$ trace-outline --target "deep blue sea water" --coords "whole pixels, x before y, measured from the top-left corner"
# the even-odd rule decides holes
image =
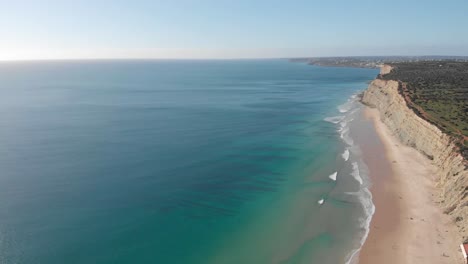
[[[364,237],[369,198],[362,192],[365,187],[358,175],[359,158],[345,134],[351,108],[358,108],[348,98],[367,87],[366,82],[374,78],[378,71],[371,69],[317,67],[285,60],[233,60],[229,61],[73,61],[0,63],[0,263],[322,263],[345,263]],[[336,181],[328,177],[336,172]],[[345,151],[352,151],[347,159]]]

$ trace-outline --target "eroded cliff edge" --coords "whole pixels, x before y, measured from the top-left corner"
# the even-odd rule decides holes
[[[444,133],[438,128],[417,115],[414,111],[409,108],[404,98],[399,92],[399,86],[401,83],[397,80],[385,80],[378,78],[372,81],[362,98],[362,102],[379,110],[381,119],[395,136],[404,144],[415,148],[429,158],[438,169],[437,174],[438,181],[435,184],[440,191],[438,202],[445,212],[451,216],[456,224],[463,240],[468,240],[468,177],[467,162],[459,152],[455,143],[455,139]],[[388,65],[384,65],[381,69],[381,76],[390,72],[392,68]]]

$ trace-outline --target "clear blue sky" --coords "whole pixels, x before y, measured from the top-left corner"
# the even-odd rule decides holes
[[[313,0],[236,0],[179,0],[155,1],[53,0],[45,1],[0,0],[0,60],[19,59],[102,58],[246,58],[318,56],[366,55],[468,55],[468,0],[390,0],[386,1],[330,0],[317,1]]]

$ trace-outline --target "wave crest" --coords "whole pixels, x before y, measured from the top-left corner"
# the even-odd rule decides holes
[[[334,174],[329,175],[329,178],[334,181],[336,181],[337,176],[337,172],[332,173]]]

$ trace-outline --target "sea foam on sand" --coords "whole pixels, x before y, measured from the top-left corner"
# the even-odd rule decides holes
[[[360,184],[361,186],[363,183],[363,181],[360,175],[359,170],[358,164],[357,162],[353,162],[352,164],[353,170],[351,174]]]
[[[350,154],[349,149],[345,149],[345,151],[341,154],[343,155],[341,155],[344,160],[347,161],[348,161]]]
[[[337,131],[341,139],[347,146],[341,155],[343,159],[348,165],[351,165],[351,172],[347,175],[339,176],[343,177],[349,176],[359,183],[359,190],[345,193],[356,197],[362,208],[364,214],[361,219],[359,225],[359,239],[356,243],[356,247],[351,250],[346,259],[346,264],[356,263],[357,261],[358,254],[367,238],[369,232],[370,222],[375,211],[375,207],[372,200],[372,195],[368,188],[368,183],[363,180],[363,174],[366,179],[366,167],[359,155],[360,151],[355,149],[358,147],[354,145],[354,141],[351,137],[350,132],[350,124],[355,118],[361,108],[360,107],[357,96],[353,95],[347,102],[342,105],[338,106],[338,111],[344,115],[340,116],[334,116],[325,118],[324,120],[337,125]],[[336,172],[328,177],[336,182]],[[322,199],[317,202],[322,205],[325,199]],[[354,149],[352,158],[351,156],[350,148]],[[351,158],[352,163],[350,164],[349,163]]]

